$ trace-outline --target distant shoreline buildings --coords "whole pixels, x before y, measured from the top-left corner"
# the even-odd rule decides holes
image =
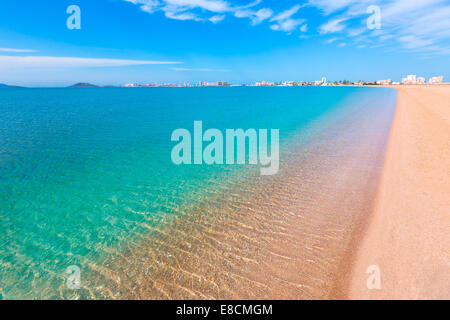
[[[408,75],[407,77],[402,79],[402,84],[405,85],[422,85],[426,84],[426,79],[423,77],[418,77],[415,75]],[[435,76],[437,77],[432,77],[429,79],[428,84],[443,84],[443,76]]]
[[[359,81],[353,82],[345,80],[341,81],[327,82],[327,79],[324,77],[320,80],[310,82],[298,81],[300,82],[292,81],[275,82],[261,81],[251,84],[231,84],[225,81],[211,82],[198,82],[194,83],[184,82],[183,84],[167,83],[158,83],[158,82],[146,84],[131,83],[123,85],[123,87],[229,87],[240,86],[263,87],[282,87],[305,86],[356,86],[379,85],[435,85],[444,84],[443,80],[443,76],[439,76],[431,77],[428,81],[428,83],[424,77],[419,77],[416,75],[408,75],[407,77],[403,78],[401,82],[395,82],[390,79],[380,80],[372,82]]]
[[[123,85],[123,87],[128,87],[128,88],[132,87],[136,88],[137,87],[224,87],[235,86],[225,81],[219,81],[217,82],[204,82],[192,83],[184,82],[183,84],[167,83],[158,83],[158,82],[146,84],[131,83]]]
[[[429,84],[442,84],[443,82],[443,76],[439,76],[437,77],[431,77],[429,80]]]

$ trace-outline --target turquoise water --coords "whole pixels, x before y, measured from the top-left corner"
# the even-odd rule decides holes
[[[308,131],[313,122],[335,115],[342,115],[362,99],[381,104],[394,103],[396,92],[386,89],[354,88],[165,88],[7,89],[0,90],[0,294],[3,299],[60,298],[60,290],[67,278],[66,268],[72,265],[80,266],[83,270],[104,261],[132,243],[138,235],[146,235],[149,226],[162,224],[220,184],[249,175],[260,175],[254,166],[175,166],[171,161],[171,134],[175,129],[186,128],[192,132],[194,120],[202,120],[204,129],[265,128],[279,129],[282,152],[286,152],[299,132]]]

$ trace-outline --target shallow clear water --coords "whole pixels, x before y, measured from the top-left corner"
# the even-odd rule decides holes
[[[179,248],[172,253],[166,248],[161,251],[177,258],[149,267],[158,257],[148,255],[156,247],[187,245],[175,234],[180,233],[188,237],[193,228],[205,235],[205,225],[211,233],[236,220],[236,214],[244,208],[254,208],[254,203],[247,200],[264,196],[262,189],[281,185],[301,176],[295,184],[326,186],[319,176],[297,175],[298,171],[323,172],[337,164],[338,148],[332,152],[323,147],[342,143],[336,139],[343,132],[344,145],[369,145],[374,138],[369,135],[364,138],[357,136],[372,125],[376,136],[374,147],[378,152],[367,163],[367,167],[379,157],[392,120],[396,94],[390,89],[352,88],[161,88],[125,89],[121,88],[55,89],[0,89],[0,294],[3,299],[38,298],[185,297],[186,287],[167,289],[162,296],[135,286],[147,287],[150,279],[155,287],[155,276],[167,279],[173,276],[162,273],[161,266],[184,270],[193,264],[189,256],[184,263]],[[175,166],[171,161],[171,133],[178,128],[185,128],[193,132],[193,120],[202,120],[204,129],[265,128],[280,129],[281,151],[281,169],[277,176],[262,178],[256,166]],[[83,289],[76,292],[65,288],[66,268],[74,264],[81,268]],[[228,283],[226,293],[219,290],[202,297],[244,297]],[[322,154],[328,160],[327,168],[311,168],[324,160],[312,160]],[[183,249],[203,251],[206,239]],[[266,204],[255,213],[255,218],[274,211]],[[273,193],[270,199],[271,204],[283,201],[283,193]],[[202,288],[192,289],[187,297],[201,297]],[[302,191],[296,199],[311,200],[311,194]],[[201,275],[210,280],[215,271],[205,270]],[[254,241],[264,243],[267,235],[262,233]],[[261,257],[252,248],[251,258],[256,261]],[[173,237],[161,239],[160,234],[169,231]],[[376,122],[371,117],[381,112],[384,116]],[[318,233],[323,232],[317,225],[308,229]],[[279,205],[277,210],[286,214],[286,205]],[[362,118],[367,125],[354,127]],[[239,264],[230,258],[229,262],[235,269]],[[146,269],[135,276],[130,271]],[[263,297],[255,291],[250,297]],[[306,154],[307,159],[294,166]],[[206,254],[196,256],[207,261]],[[212,242],[208,246],[226,245]],[[228,268],[218,265],[216,271]],[[258,272],[255,267],[247,272]],[[198,216],[199,206],[203,216]]]

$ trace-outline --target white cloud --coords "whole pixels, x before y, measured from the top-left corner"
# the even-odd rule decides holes
[[[307,20],[303,19],[297,19],[291,18],[296,14],[297,14],[301,7],[300,5],[295,5],[294,7],[278,14],[269,21],[273,22],[277,22],[269,27],[273,30],[278,31],[280,31],[291,32]]]
[[[177,67],[171,69],[178,72],[230,72],[230,70],[224,69],[218,69],[200,68],[175,68]]]
[[[6,48],[0,48],[0,52],[18,53],[30,53],[37,52],[37,50],[29,49],[24,49]]]
[[[171,64],[178,64],[182,62],[170,61],[153,61],[133,60],[113,59],[91,58],[67,57],[34,56],[4,56],[0,55],[0,69],[15,68],[67,68],[90,67],[115,67],[137,65],[148,65]]]
[[[348,35],[351,37],[355,37],[360,35],[369,29],[365,28],[358,28],[356,29],[351,29],[347,31]]]
[[[409,35],[407,36],[403,36],[398,39],[402,42],[403,42],[405,47],[411,49],[420,48],[429,46],[433,44],[433,42],[434,41],[430,40],[421,39],[413,35]]]
[[[162,10],[167,18],[179,20],[185,20],[204,21],[208,20],[214,23],[220,22],[218,17],[225,13],[234,11],[235,10],[228,1],[222,0],[123,0],[139,6],[141,10],[149,13],[153,13]],[[206,18],[205,16],[205,12],[210,14]],[[259,2],[254,3],[258,4]]]
[[[309,0],[307,4],[314,6],[318,8],[324,13],[327,15],[346,8],[353,4],[361,3],[361,0]]]
[[[252,22],[253,25],[259,24],[265,20],[269,18],[274,14],[272,10],[267,8],[262,8],[264,9],[257,10],[257,11],[246,9],[239,10],[234,13],[235,17],[240,18],[249,18]]]
[[[427,9],[428,7],[444,3],[446,2],[443,0],[398,0],[394,1],[385,2],[382,8],[382,13],[385,18],[394,17],[401,15],[404,16],[412,13],[417,12],[422,9]]]
[[[324,24],[319,27],[319,33],[323,34],[332,33],[338,32],[343,30],[345,27],[346,26],[341,23],[347,20],[346,18],[341,18],[337,19],[331,20]]]
[[[209,21],[216,24],[220,22],[229,14],[237,18],[246,18],[250,19],[252,25],[257,25],[273,17],[274,11],[269,8],[261,8],[255,9],[255,7],[261,4],[263,0],[256,0],[244,5],[234,5],[230,0],[123,0],[139,6],[141,10],[151,13],[162,11],[167,18],[179,20],[205,21]],[[298,12],[301,6],[297,5],[290,9],[280,13],[269,21],[276,22],[271,25],[271,29],[291,32],[304,22],[304,19],[292,19],[291,17]]]
[[[270,20],[273,21],[281,21],[289,19],[300,10],[301,6],[300,5],[296,5],[293,7],[292,8],[280,13]]]
[[[380,35],[379,39],[383,41],[384,41],[394,38],[394,36],[389,34],[385,35]]]
[[[380,0],[378,5],[380,6],[382,22],[382,34],[379,34],[379,40],[391,43],[396,40],[406,49],[431,53],[442,54],[447,54],[450,50],[448,43],[450,36],[450,3],[446,0]]]
[[[344,31],[348,25],[352,28],[347,31],[347,36],[354,37],[363,34],[367,38],[367,42],[381,41],[386,45],[395,44],[395,40],[405,48],[420,51],[434,52],[446,55],[450,50],[448,43],[450,36],[450,4],[448,0],[322,0],[309,0],[307,5],[315,7],[327,16],[331,16],[331,20],[319,27],[319,33],[325,34]],[[365,25],[369,15],[366,11],[369,5],[375,5],[380,8],[381,18],[381,30],[372,31],[367,29]],[[364,28],[355,27],[355,23],[361,26],[361,22]]]
[[[171,19],[178,20],[183,20],[181,21],[188,20],[201,21],[203,20],[196,15],[192,13],[188,12],[182,12],[170,11],[166,11],[165,14],[166,17]]]
[[[336,37],[333,38],[331,38],[326,41],[327,44],[330,44],[340,39]]]
[[[141,6],[141,10],[151,13],[161,10],[166,11],[176,12],[180,13],[187,10],[198,8],[208,11],[216,13],[221,13],[225,12],[230,11],[229,3],[223,0],[124,0]]]
[[[225,19],[225,15],[216,15],[209,18],[210,19],[208,20],[215,24],[216,24],[224,20]]]
[[[270,26],[271,29],[277,31],[281,31],[290,32],[294,30],[300,25],[306,21],[305,19],[286,19],[288,20],[281,21],[276,24]]]
[[[352,42],[362,42],[361,39],[365,37],[367,42],[380,41],[386,45],[392,44],[395,40],[407,49],[418,48],[435,51],[446,52],[450,51],[449,44],[441,43],[450,38],[450,5],[449,0],[309,0],[303,5],[296,5],[289,9],[277,14],[270,8],[257,8],[264,0],[249,1],[245,4],[238,4],[244,0],[123,0],[137,5],[144,11],[151,13],[162,11],[167,18],[180,20],[207,21],[214,23],[219,23],[228,15],[232,15],[237,18],[245,18],[250,19],[252,25],[257,25],[269,20],[271,30],[290,32],[297,30],[305,33],[308,29],[304,19],[293,18],[303,6],[316,7],[326,19],[318,29],[319,33],[323,35],[346,32],[346,36],[354,38]],[[377,5],[381,10],[381,22],[382,30],[369,30],[366,26],[366,22],[370,15],[367,12],[367,8],[372,5]],[[410,45],[405,39],[412,39],[415,37]]]

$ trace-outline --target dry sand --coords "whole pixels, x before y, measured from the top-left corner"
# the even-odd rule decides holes
[[[388,146],[385,163],[372,217],[358,249],[354,264],[347,299],[450,299],[450,86],[423,87],[398,87],[398,104]],[[367,279],[371,276],[365,272],[370,265],[379,266],[382,289],[367,289]]]

